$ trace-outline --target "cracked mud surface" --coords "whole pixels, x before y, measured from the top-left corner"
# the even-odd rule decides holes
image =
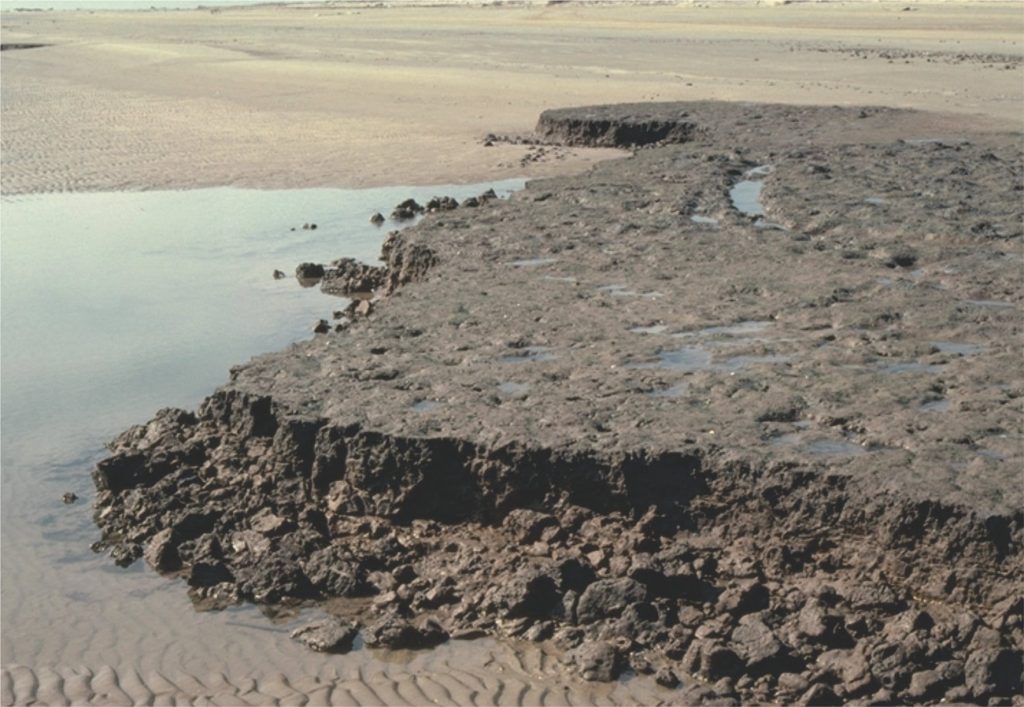
[[[411,647],[486,633],[548,642],[585,679],[609,680],[629,668],[682,688],[685,701],[1008,701],[1020,691],[1022,538],[1020,373],[1022,174],[1019,135],[976,134],[943,117],[901,111],[697,103],[567,109],[543,115],[537,133],[546,142],[650,145],[580,176],[534,181],[511,199],[435,213],[387,242],[384,270],[355,278],[383,283],[378,299],[354,309],[352,326],[247,362],[195,413],[170,410],[121,436],[97,471],[98,521],[118,561],[145,558],[161,571],[186,575],[197,604],[214,607],[241,600],[272,604],[337,598],[328,608],[361,628],[368,646]],[[729,197],[740,181],[760,184],[750,192],[764,214],[746,216]],[[335,289],[354,278],[329,277]]]

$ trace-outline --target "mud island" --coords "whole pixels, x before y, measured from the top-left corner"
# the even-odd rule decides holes
[[[357,633],[368,647],[413,648],[487,635],[547,643],[581,679],[609,681],[632,669],[680,690],[679,703],[1010,703],[1020,693],[1022,552],[1020,319],[1023,209],[1020,135],[965,130],[963,119],[892,109],[709,103],[619,105],[546,111],[531,139],[544,144],[629,147],[633,153],[575,176],[535,180],[510,198],[437,211],[387,240],[380,268],[327,264],[324,288],[338,293],[377,285],[375,297],[350,309],[350,324],[242,365],[194,412],[170,409],[119,436],[95,472],[98,522],[118,563],[144,557],[157,571],[186,577],[193,600],[205,608],[249,601],[276,607],[321,601],[332,617],[295,633],[317,650],[349,650]]]

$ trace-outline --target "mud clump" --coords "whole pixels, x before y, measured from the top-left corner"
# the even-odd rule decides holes
[[[278,606],[323,602],[336,616],[295,636],[317,650],[347,650],[358,628],[368,647],[425,648],[451,640],[491,635],[548,644],[579,679],[608,681],[631,669],[679,690],[677,702],[960,702],[1003,704],[1019,698],[1024,615],[1020,593],[1024,519],[1017,479],[1021,417],[1012,342],[1018,334],[1021,152],[1014,136],[974,134],[956,146],[901,142],[921,117],[899,111],[674,103],[647,107],[644,121],[677,125],[689,142],[643,150],[577,177],[535,181],[509,201],[478,198],[387,238],[380,268],[344,259],[323,270],[324,289],[378,294],[352,324],[233,369],[230,381],[193,412],[169,409],[118,437],[96,470],[97,520],[114,560],[126,565],[141,557],[157,571],[186,578],[192,599],[203,609],[247,601]],[[768,163],[761,197],[767,216],[788,230],[765,230],[730,207],[729,190],[746,173]],[[638,111],[631,107],[558,112],[577,134],[605,135],[617,109],[631,125]],[[922,402],[951,399],[949,412],[920,413]],[[691,222],[693,213],[716,215],[715,230]],[[698,363],[678,365],[682,349]]]
[[[344,296],[354,293],[370,293],[384,286],[385,278],[385,268],[367,265],[351,258],[342,258],[332,262],[330,268],[326,269],[322,277],[320,286],[322,291],[326,293]]]

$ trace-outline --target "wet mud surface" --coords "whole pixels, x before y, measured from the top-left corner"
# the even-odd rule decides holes
[[[317,649],[349,650],[353,636],[374,648],[422,648],[452,639],[498,636],[545,643],[581,680],[613,680],[625,671],[652,674],[684,702],[1009,702],[1021,690],[1021,391],[1022,168],[1019,135],[978,134],[908,111],[697,103],[567,109],[542,115],[537,138],[547,143],[645,145],[631,157],[601,164],[583,176],[534,181],[512,198],[428,213],[419,224],[388,238],[380,270],[345,260],[326,266],[325,288],[338,294],[376,287],[322,335],[232,369],[230,381],[194,411],[166,410],[118,438],[96,470],[97,519],[114,558],[125,565],[143,556],[156,570],[187,578],[193,600],[204,609],[246,600],[276,607],[317,600],[337,618],[297,634]],[[745,180],[758,182],[739,199],[733,191]]]

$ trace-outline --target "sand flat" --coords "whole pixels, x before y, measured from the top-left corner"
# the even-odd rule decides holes
[[[265,6],[208,11],[3,13],[4,41],[50,44],[36,50],[4,52],[3,193],[232,185],[261,187],[352,186],[487,180],[574,172],[609,152],[582,150],[521,164],[524,146],[482,146],[485,134],[528,132],[541,110],[567,105],[637,101],[707,99],[911,107],[971,116],[972,126],[1019,127],[1024,24],[1018,3],[926,4],[854,4],[623,6],[404,7]]]

